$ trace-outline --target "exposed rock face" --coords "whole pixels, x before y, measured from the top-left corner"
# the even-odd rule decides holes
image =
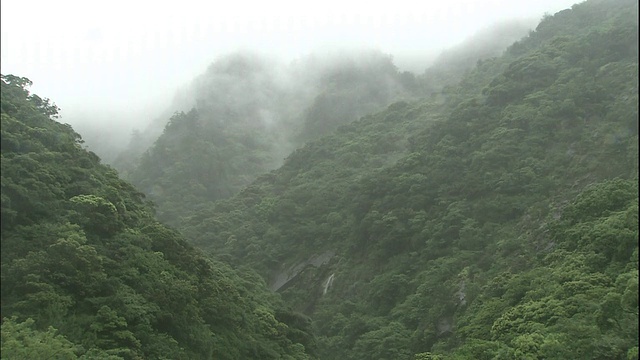
[[[321,266],[329,262],[335,255],[335,251],[329,250],[321,254],[312,256],[307,260],[292,266],[288,269],[279,273],[272,282],[269,287],[273,291],[277,291],[292,280],[299,274],[308,266],[311,265],[315,267]],[[333,275],[329,278],[332,280]],[[325,292],[328,287],[325,287]]]

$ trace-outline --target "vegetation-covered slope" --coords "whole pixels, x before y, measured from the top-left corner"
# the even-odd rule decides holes
[[[426,74],[418,77],[408,72],[400,72],[394,65],[391,57],[375,51],[345,51],[324,55],[311,55],[287,65],[250,53],[236,53],[220,58],[186,90],[182,92],[172,106],[186,111],[176,113],[167,121],[168,116],[155,121],[143,132],[135,132],[128,148],[112,164],[157,204],[157,216],[164,222],[175,225],[209,202],[230,197],[264,173],[278,167],[291,151],[367,114],[379,111],[395,101],[414,99],[425,94],[435,94],[445,86],[453,84],[478,60],[497,55],[508,46],[507,40],[520,38],[527,30],[522,23],[504,23],[492,33],[488,29],[441,56]]]
[[[9,359],[220,359],[258,358],[265,359],[307,359],[314,350],[313,340],[308,333],[310,326],[306,317],[284,310],[277,294],[269,293],[263,281],[250,270],[231,270],[228,266],[209,260],[187,243],[182,236],[157,222],[143,195],[118,177],[115,170],[101,164],[97,156],[82,149],[80,136],[69,127],[50,119],[56,116],[57,108],[39,97],[28,93],[29,79],[2,75],[1,125],[1,255],[2,357]]]
[[[233,54],[219,59],[195,82],[186,96],[190,111],[176,113],[164,127],[164,132],[140,158],[139,162],[133,161],[139,154],[125,152],[116,164],[137,187],[146,193],[157,205],[158,217],[167,223],[177,224],[180,217],[187,216],[204,203],[230,197],[263,173],[280,166],[284,157],[305,141],[319,136],[372,111],[377,111],[397,99],[411,94],[408,88],[414,79],[411,75],[407,78],[396,69],[389,57],[376,52],[363,53],[345,53],[335,57],[323,58],[312,57],[287,66],[247,53]],[[144,133],[137,142],[144,142]]]
[[[604,359],[637,358],[638,336],[637,248],[638,230],[638,5],[634,0],[588,1],[544,19],[532,34],[511,46],[504,56],[482,62],[457,85],[445,89],[446,102],[397,103],[382,112],[340,128],[336,133],[313,142],[291,154],[280,169],[263,176],[232,199],[220,201],[188,218],[180,229],[192,239],[230,262],[248,264],[259,270],[290,304],[314,317],[322,358],[370,359],[451,358],[583,358]]]

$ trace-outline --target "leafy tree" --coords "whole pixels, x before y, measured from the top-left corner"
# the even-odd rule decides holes
[[[56,122],[51,104],[28,92],[29,79],[2,75],[2,228],[2,274],[1,285],[3,318],[2,331],[2,354],[10,358],[129,359],[154,358],[160,359],[259,358],[310,358],[301,341],[312,347],[312,335],[301,336],[295,323],[290,327],[274,317],[282,306],[280,298],[269,293],[265,285],[258,277],[246,271],[242,274],[221,263],[213,262],[191,246],[180,234],[158,223],[153,216],[153,210],[139,191],[119,178],[114,170],[101,164],[99,158],[81,147],[81,139],[70,127]]]
[[[279,290],[289,305],[313,318],[320,358],[399,358],[428,353],[448,358],[623,358],[637,347],[637,292],[633,281],[637,267],[637,104],[632,102],[637,91],[637,56],[635,38],[637,3],[625,1],[588,1],[543,19],[537,29],[510,47],[504,55],[478,63],[458,84],[451,84],[439,94],[413,103],[399,102],[378,113],[368,115],[294,151],[279,169],[259,177],[248,187],[226,200],[208,204],[181,221],[180,230],[220,259],[256,268],[268,283],[300,265],[302,270]],[[403,335],[382,348],[377,345],[391,325]],[[304,264],[326,250],[336,256],[318,267]],[[331,93],[318,100],[318,110],[329,106]],[[356,75],[349,72],[335,75],[336,84]],[[331,273],[334,280],[328,292],[321,291]]]
[[[17,322],[17,318],[3,318],[2,327],[2,345],[1,349],[3,357],[14,359],[47,359],[51,358],[60,359],[78,359],[76,346],[61,335],[57,334],[57,330],[50,326],[46,331],[41,331],[34,329],[34,320],[29,318],[23,322]]]

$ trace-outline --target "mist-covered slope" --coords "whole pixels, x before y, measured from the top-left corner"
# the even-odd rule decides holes
[[[254,266],[291,305],[313,317],[321,358],[370,359],[588,358],[595,359],[638,358],[638,333],[638,45],[637,2],[624,0],[591,0],[543,19],[534,32],[511,46],[503,56],[482,62],[456,85],[445,89],[442,97],[417,102],[392,104],[383,112],[367,116],[293,152],[281,168],[261,177],[234,197],[203,209],[184,221],[180,230],[225,261]]]
[[[160,224],[152,215],[153,210],[133,186],[119,178],[115,170],[102,164],[96,155],[82,148],[80,136],[69,126],[52,120],[58,109],[48,101],[28,92],[29,79],[3,74],[1,85],[1,148],[2,184],[1,233],[2,359],[234,359],[249,358],[272,359],[307,359],[315,351],[307,317],[286,310],[277,295],[268,291],[263,281],[249,269],[233,270],[226,265],[211,260],[195,249],[178,233]]]
[[[508,47],[525,36],[537,26],[536,19],[525,20],[521,19],[500,22],[484,29],[454,47],[444,50],[423,73],[417,77],[421,93],[428,96],[439,96],[445,87],[457,84],[469,70],[473,69],[478,62],[501,56]]]
[[[194,80],[192,85],[178,92],[170,108],[179,110],[173,115],[160,116],[143,131],[134,131],[127,149],[111,161],[121,174],[145,192],[157,205],[159,219],[174,225],[208,202],[226,198],[235,194],[259,175],[278,167],[289,153],[299,147],[367,114],[379,111],[394,101],[420,98],[425,94],[436,94],[446,86],[453,84],[478,60],[499,55],[508,45],[507,39],[518,39],[526,33],[528,27],[521,22],[514,21],[490,28],[473,36],[464,43],[442,55],[424,75],[417,76],[409,72],[400,72],[393,63],[391,56],[375,51],[336,51],[306,56],[287,64],[252,52],[239,52],[220,57],[205,73]]]
[[[316,138],[371,111],[377,111],[397,99],[414,96],[409,89],[413,77],[407,78],[397,70],[389,57],[377,52],[353,52],[324,57],[310,57],[288,66],[250,53],[238,53],[221,58],[210,67],[207,72],[194,81],[193,86],[185,96],[185,107],[192,110],[173,114],[162,134],[131,168],[121,168],[127,178],[148,195],[158,205],[158,215],[162,220],[175,224],[205,202],[229,197],[254,180],[258,175],[278,167],[290,152],[308,140]],[[144,133],[139,141],[144,142]]]

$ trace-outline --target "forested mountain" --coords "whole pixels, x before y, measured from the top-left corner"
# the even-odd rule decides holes
[[[420,88],[420,93],[427,96],[437,96],[445,87],[457,84],[467,72],[475,67],[477,63],[503,54],[504,50],[516,41],[527,35],[537,24],[530,20],[511,20],[495,24],[480,31],[457,46],[444,50],[423,73],[417,77],[417,82]]]
[[[102,164],[96,155],[83,149],[81,137],[68,126],[55,121],[58,109],[47,100],[28,92],[30,80],[12,75],[1,76],[1,262],[2,358],[11,359],[280,359],[309,359],[315,348],[308,317],[287,310],[277,294],[268,291],[263,280],[250,269],[233,270],[227,265],[210,259],[194,248],[179,234],[154,220],[153,210],[144,199],[144,195],[119,178],[115,170]]]
[[[80,137],[70,127],[52,120],[58,108],[28,91],[29,80],[13,76],[2,76],[2,356],[7,358],[164,359],[462,359],[638,359],[638,3],[634,0],[589,0],[542,19],[537,28],[496,57],[485,59],[463,75],[464,61],[435,68],[418,77],[397,71],[389,57],[376,53],[331,63],[310,59],[291,69],[243,53],[220,59],[193,85],[192,110],[174,114],[158,140],[126,174],[140,187],[138,191],[92,154],[82,149]],[[159,204],[161,218],[178,226],[174,231],[155,221],[152,207],[140,191]],[[266,173],[285,156],[284,165]],[[407,99],[389,105],[397,96]]]
[[[230,197],[263,173],[278,167],[289,153],[309,139],[316,138],[373,111],[378,111],[399,98],[414,96],[410,89],[416,78],[399,72],[389,57],[378,52],[366,52],[348,52],[324,56],[312,56],[286,66],[274,60],[250,53],[235,53],[219,59],[182,95],[184,104],[179,106],[192,110],[175,113],[164,127],[163,133],[136,162],[131,160],[136,158],[135,151],[125,152],[115,164],[130,180],[157,204],[159,219],[174,225],[180,217],[187,216],[204,203]],[[146,134],[141,133],[131,144],[147,143]]]
[[[638,3],[630,0],[590,0],[544,18],[530,35],[513,44],[503,56],[482,61],[456,85],[445,87],[441,94],[423,101],[395,103],[382,112],[367,116],[293,152],[281,168],[263,175],[233,198],[206,206],[182,222],[181,231],[221,260],[253,266],[288,303],[313,318],[321,359],[569,359],[638,359]]]
[[[158,218],[167,223],[177,226],[180,218],[189,216],[197,209],[208,206],[214,201],[234,195],[262,174],[280,166],[284,158],[295,149],[367,114],[382,110],[394,101],[416,99],[437,94],[445,87],[456,83],[477,61],[499,55],[510,43],[526,34],[528,26],[515,20],[488,28],[441,55],[424,74],[417,76],[409,72],[400,72],[393,63],[391,56],[375,51],[337,51],[323,55],[313,54],[286,65],[273,59],[248,52],[235,53],[220,58],[188,88],[179,92],[171,106],[185,111],[178,111],[168,120],[160,116],[144,131],[133,132],[128,150],[121,153],[113,163],[122,175],[147,194],[156,203]]]

